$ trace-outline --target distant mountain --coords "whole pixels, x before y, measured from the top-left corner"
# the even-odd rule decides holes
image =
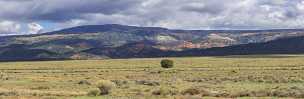
[[[157,27],[144,27],[128,26],[113,24],[106,25],[91,25],[74,27],[52,32],[32,35],[10,36],[0,36],[0,60],[25,60],[48,59],[93,59],[116,58],[150,57],[177,56],[209,55],[243,54],[249,53],[250,54],[256,54],[251,51],[259,51],[258,47],[244,50],[252,52],[244,52],[241,53],[233,52],[251,45],[252,46],[257,46],[252,44],[262,44],[286,38],[296,37],[300,37],[304,36],[304,30],[300,29],[263,30],[175,30]],[[265,50],[265,54],[270,53]],[[224,51],[230,51],[228,53]]]
[[[263,43],[255,43],[238,45],[220,48],[214,48],[199,50],[194,50],[188,52],[193,52],[197,54],[199,53],[202,55],[242,55],[261,54],[303,54],[304,52],[304,36],[300,36],[302,37],[297,37],[283,38],[267,42]]]
[[[84,33],[90,33],[107,32],[112,32],[127,33],[132,32],[136,33],[137,32],[153,34],[154,33],[167,32],[171,31],[165,28],[155,27],[144,27],[128,26],[116,24],[107,24],[105,25],[91,25],[79,26],[65,29],[57,31],[51,32],[49,33],[51,34],[56,33],[54,34],[62,33],[67,34]]]

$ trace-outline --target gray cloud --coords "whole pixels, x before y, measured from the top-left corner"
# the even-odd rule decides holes
[[[44,20],[51,21],[64,21],[71,20],[77,18],[82,18],[82,16],[86,14],[99,13],[105,14],[107,15],[119,13],[122,11],[126,10],[136,5],[138,1],[134,0],[115,0],[115,3],[111,0],[89,0],[91,1],[83,0],[33,0],[19,1],[15,0],[11,1],[3,0],[0,3],[0,4],[5,6],[0,7],[4,10],[0,10],[0,14],[2,18],[11,19],[18,19],[22,21]]]
[[[58,29],[72,26],[92,24],[119,24],[143,26],[157,26],[170,28],[191,29],[259,29],[282,28],[304,28],[304,1],[300,0],[0,0],[0,21],[12,21],[21,24],[39,23],[40,21],[53,23]]]

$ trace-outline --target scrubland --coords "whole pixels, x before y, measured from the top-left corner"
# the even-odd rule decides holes
[[[0,99],[233,99],[237,98],[242,99],[285,99],[304,98],[304,56],[300,55],[253,55],[251,56],[232,56],[210,57],[196,57],[174,58],[155,58],[133,59],[88,60],[45,61],[17,62],[0,62]],[[174,61],[174,68],[161,68],[160,63],[161,59],[169,59]],[[100,94],[102,90],[104,93]]]

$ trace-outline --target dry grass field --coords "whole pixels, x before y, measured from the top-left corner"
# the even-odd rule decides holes
[[[174,67],[169,69],[160,68],[160,62],[163,58],[139,59],[124,59],[102,60],[82,60],[60,61],[45,61],[23,62],[0,62],[0,99],[237,99],[285,99],[304,98],[304,56],[300,55],[272,55],[262,56],[257,55],[253,56],[198,57],[176,58],[168,58],[174,61]],[[97,95],[96,92],[100,93],[98,82],[102,81],[112,84],[111,89],[109,93],[105,95]]]

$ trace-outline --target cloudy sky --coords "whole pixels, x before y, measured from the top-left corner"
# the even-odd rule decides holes
[[[110,24],[118,24],[140,26],[150,26],[163,27],[175,29],[267,29],[290,28],[304,28],[304,0],[0,0],[0,34],[27,34],[40,33],[74,26],[83,25]]]

